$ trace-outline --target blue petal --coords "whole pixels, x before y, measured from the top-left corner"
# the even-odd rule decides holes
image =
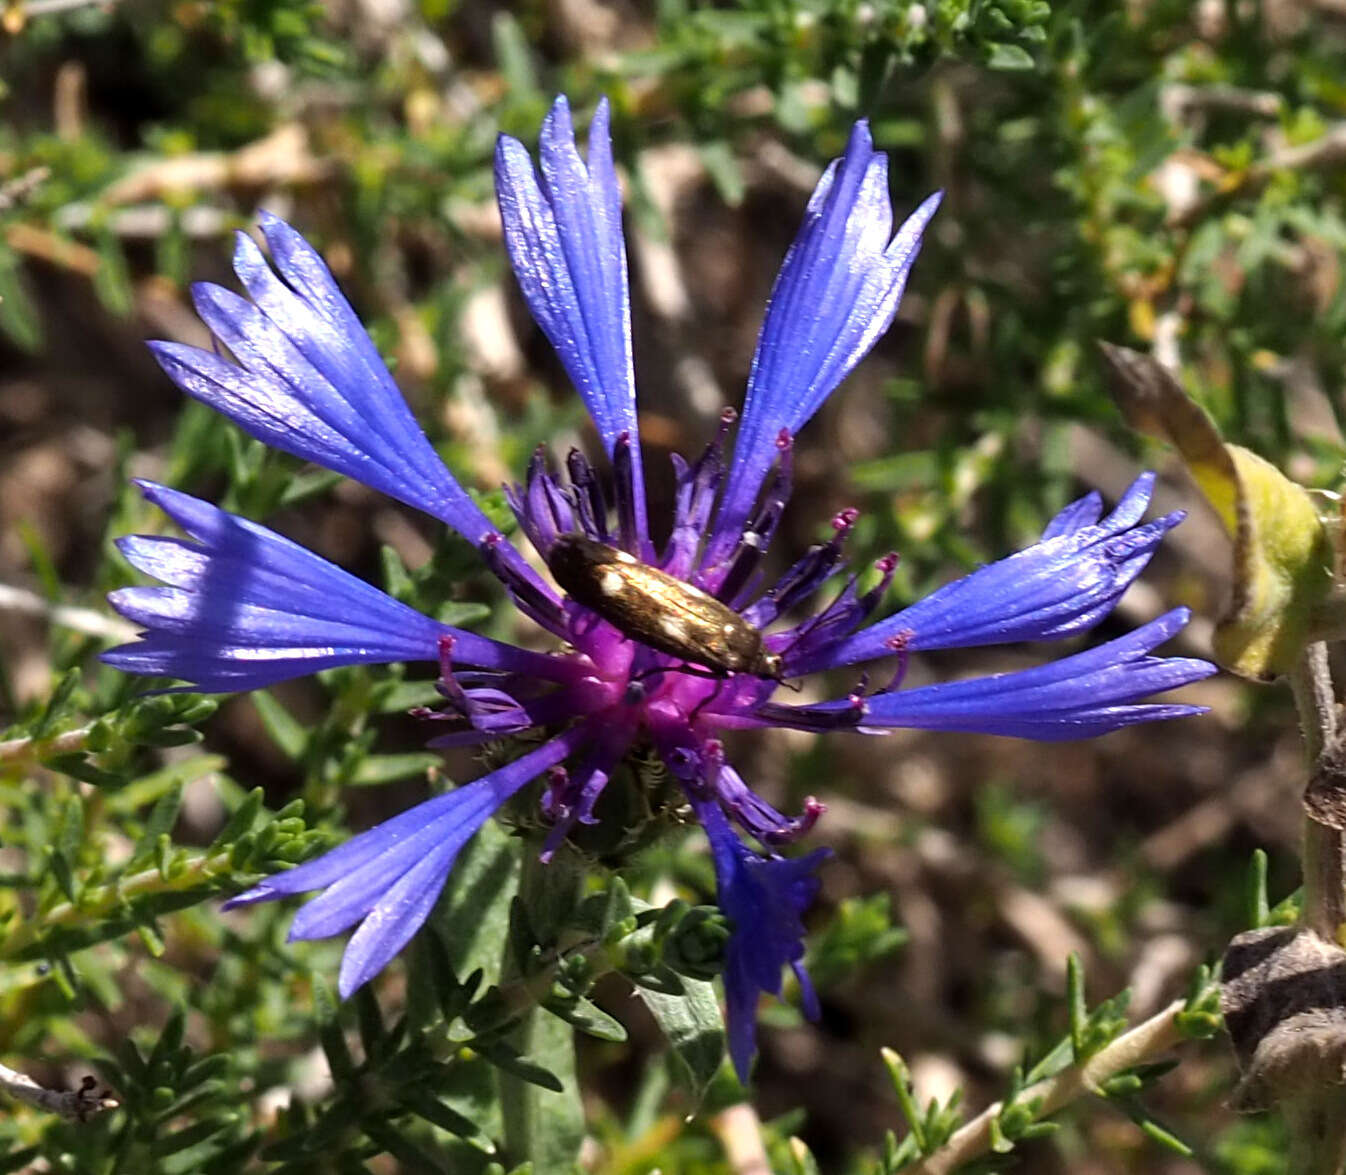
[[[599,101],[589,129],[587,167],[577,151],[567,99],[558,96],[542,127],[540,139],[541,184],[527,149],[518,140],[502,135],[496,147],[495,180],[507,251],[524,297],[535,320],[551,342],[592,417],[609,457],[623,433],[632,441],[638,525],[642,542],[646,535],[644,492],[639,453],[633,370],[627,265],[621,226],[621,196],[613,164],[607,99]]]
[[[511,795],[574,751],[589,733],[576,727],[504,767],[456,791],[433,798],[356,837],[314,861],[275,876],[225,903],[225,908],[265,901],[326,887],[326,892],[303,907],[293,922],[291,940],[327,937],[360,922],[345,951],[338,984],[343,999],[375,975],[403,948],[428,917],[461,848]]]
[[[439,659],[439,640],[452,636],[455,661],[467,666],[526,673],[554,679],[565,673],[561,661],[438,623],[271,530],[167,487],[140,481],[144,493],[197,542],[137,535],[119,540],[118,546],[133,565],[171,586],[124,588],[109,595],[117,611],[147,630],[141,640],[106,651],[101,659],[127,672],[179,678],[211,693],[246,690],[341,665]]]
[[[321,258],[291,226],[264,213],[261,226],[280,277],[267,264],[257,244],[244,233],[237,236],[234,266],[252,301],[205,282],[193,287],[197,312],[238,362],[184,344],[157,342],[149,344],[161,366],[182,390],[220,411],[253,436],[274,447],[342,473],[443,520],[477,545],[496,528],[443,464],[416,423],[379,354]]]
[[[1206,707],[1174,704],[1139,704],[1141,699],[1186,685],[1216,673],[1216,666],[1197,659],[1152,657],[1145,654],[1180,630],[1188,619],[1187,609],[1177,609],[1122,637],[1078,654],[1027,670],[962,681],[880,693],[865,699],[861,709],[855,699],[800,707],[766,705],[758,709],[757,718],[764,723],[807,729],[833,729],[844,726],[871,732],[896,727],[988,733],[1048,741],[1093,737],[1131,724],[1203,713]]]
[[[1043,541],[947,585],[909,607],[842,640],[812,648],[803,645],[787,661],[787,672],[800,674],[890,655],[893,641],[910,651],[967,647],[1014,642],[1058,639],[1085,631],[1106,616],[1149,561],[1166,533],[1182,519],[1182,513],[1170,514],[1143,526],[1137,526],[1152,493],[1154,474],[1138,477],[1109,517],[1097,524],[1097,498],[1091,494],[1069,507],[1050,523]]]
[[[761,992],[780,995],[783,967],[789,965],[802,975],[804,925],[801,918],[816,896],[820,884],[815,871],[829,851],[820,850],[801,858],[765,857],[754,852],[739,840],[716,802],[689,797],[710,841],[717,881],[719,906],[733,927],[726,951],[724,973],[730,1055],[740,1080],[746,1084],[755,1051],[756,1007]],[[816,998],[803,977],[807,1009],[816,1017]]]
[[[887,329],[895,315],[925,229],[940,203],[939,192],[926,199],[893,236],[885,154],[874,152],[867,122],[856,123],[844,156],[829,166],[810,199],[803,225],[785,259],[773,289],[755,355],[729,477],[706,562],[709,567],[722,560],[743,529],[765,475],[774,460],[779,431],[798,432]]]
[[[1046,526],[1041,537],[1043,541],[1062,535],[1073,533],[1085,527],[1095,525],[1102,515],[1103,499],[1096,490],[1070,504],[1060,511]],[[1146,474],[1129,488],[1127,497],[1134,493],[1143,480],[1148,477],[1147,491],[1153,485],[1153,474]]]
[[[461,844],[447,840],[436,845],[383,894],[352,936],[343,955],[338,977],[338,993],[343,1000],[376,975],[401,951],[423,924],[438,898]]]

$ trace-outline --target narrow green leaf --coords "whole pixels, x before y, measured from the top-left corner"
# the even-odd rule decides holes
[[[501,10],[495,13],[491,29],[493,45],[497,63],[513,100],[520,101],[538,93],[538,82],[533,63],[533,49],[527,35],[516,17],[509,12]]]
[[[406,1089],[402,1096],[407,1107],[414,1113],[442,1129],[462,1138],[486,1153],[494,1153],[495,1147],[481,1132],[472,1121],[435,1098],[431,1093],[421,1089]]]
[[[141,859],[150,855],[154,852],[160,838],[170,834],[178,815],[182,799],[182,786],[178,785],[161,795],[154,805],[146,821],[145,830],[133,854],[133,859]]]
[[[1086,1031],[1088,1026],[1088,1011],[1084,988],[1084,981],[1082,967],[1078,954],[1072,951],[1067,957],[1067,1002],[1070,1030],[1070,1038],[1075,1061],[1082,1062],[1087,1059]]]
[[[349,781],[352,785],[359,786],[381,785],[412,777],[423,776],[431,769],[439,767],[444,763],[441,755],[425,752],[411,752],[398,754],[366,755]]]
[[[479,1042],[473,1047],[499,1069],[527,1083],[558,1094],[563,1093],[565,1088],[560,1077],[542,1066],[520,1055],[503,1042]],[[570,1033],[569,1026],[564,1026],[566,1034]]]
[[[922,1154],[927,1153],[927,1141],[924,1129],[924,1118],[917,1107],[913,1096],[910,1072],[903,1058],[894,1050],[885,1047],[880,1051],[902,1113],[918,1152]]]
[[[67,900],[73,904],[77,902],[79,890],[76,883],[72,868],[66,855],[58,849],[49,846],[47,850],[48,865],[49,871]]]
[[[256,787],[249,792],[235,809],[210,846],[212,850],[229,845],[250,830],[264,802],[264,788]]]
[[[295,719],[269,691],[260,690],[249,695],[265,729],[280,750],[290,759],[298,759],[303,753],[308,743],[309,735],[305,727]]]
[[[441,943],[450,965],[460,977],[481,969],[487,986],[500,982],[501,945],[506,939],[510,905],[517,887],[519,843],[493,821],[488,821],[461,854],[428,924]]]
[[[1252,854],[1247,881],[1247,912],[1246,916],[1249,927],[1254,929],[1265,927],[1270,922],[1270,910],[1267,893],[1267,873],[1268,859],[1266,851],[1258,847]]]
[[[576,996],[550,998],[542,1003],[544,1008],[567,1023],[593,1037],[616,1043],[623,1043],[629,1038],[626,1029],[619,1022],[585,998]]]
[[[22,276],[17,253],[7,248],[0,248],[0,328],[23,350],[34,351],[42,344],[43,334],[39,315]]]
[[[724,1060],[725,1036],[722,1016],[712,982],[683,978],[681,995],[665,994],[643,986],[635,987],[636,993],[650,1011],[678,1061],[678,1071],[694,1100],[698,1103]]]

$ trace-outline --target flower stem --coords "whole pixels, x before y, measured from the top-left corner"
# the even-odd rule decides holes
[[[574,1031],[570,1024],[536,1005],[527,1013],[509,1040],[519,1052],[555,1075],[565,1088],[558,1094],[502,1070],[498,1077],[506,1150],[513,1163],[531,1162],[533,1175],[567,1175],[574,1170],[585,1128],[576,1075]],[[548,865],[540,863],[533,845],[525,848],[519,887],[519,911],[526,919],[530,938],[543,945],[556,942],[580,895],[584,877],[578,859],[563,848]],[[520,966],[511,945],[507,943],[501,985],[519,977]]]

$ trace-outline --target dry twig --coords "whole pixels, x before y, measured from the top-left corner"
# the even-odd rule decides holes
[[[45,1088],[26,1075],[0,1064],[0,1085],[9,1095],[38,1109],[75,1121],[84,1122],[96,1114],[118,1108],[121,1103],[106,1090],[96,1094],[98,1080],[90,1075],[85,1077],[77,1090],[59,1091]]]

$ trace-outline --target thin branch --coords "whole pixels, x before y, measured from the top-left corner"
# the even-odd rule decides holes
[[[90,635],[118,641],[134,640],[139,631],[135,626],[119,618],[91,609],[55,603],[30,590],[0,583],[0,611],[9,611],[42,617],[54,624]]]
[[[741,1102],[730,1106],[712,1117],[707,1124],[720,1142],[733,1175],[771,1175],[771,1169],[761,1131],[761,1121],[751,1103]]]
[[[13,250],[58,268],[91,277],[97,272],[101,264],[101,257],[95,249],[60,236],[37,226],[20,221],[6,225],[4,232],[4,243]]]
[[[1173,220],[1177,226],[1191,228],[1211,212],[1216,203],[1236,194],[1245,194],[1258,190],[1280,172],[1329,169],[1346,164],[1346,122],[1334,124],[1320,137],[1308,143],[1283,148],[1252,164],[1242,171],[1229,173],[1217,190],[1194,202]]]
[[[1284,109],[1285,101],[1281,94],[1271,91],[1259,91],[1224,85],[1211,85],[1197,86],[1181,83],[1169,83],[1161,88],[1159,102],[1160,108],[1171,121],[1180,122],[1194,115],[1210,111],[1243,114],[1257,118],[1278,118]]]
[[[126,205],[167,198],[185,192],[246,189],[267,189],[279,186],[304,186],[324,183],[337,173],[338,161],[313,154],[306,129],[297,123],[284,123],[265,135],[230,152],[212,151],[153,158],[136,167],[102,191],[98,201],[104,205]]]
[[[51,175],[51,169],[45,166],[39,166],[30,169],[0,185],[0,212],[7,212],[28,200]]]
[[[1037,1104],[1035,1118],[1039,1120],[1049,1116],[1083,1095],[1094,1093],[1109,1079],[1149,1061],[1173,1048],[1184,1039],[1176,1020],[1186,1006],[1186,1001],[1180,999],[1116,1039],[1082,1064],[1072,1065],[1058,1074],[1025,1089],[1016,1100],[1017,1105]],[[1004,1102],[996,1102],[956,1131],[943,1146],[904,1170],[909,1175],[947,1175],[991,1149],[992,1126],[1004,1109]]]
[[[77,1090],[69,1091],[50,1090],[42,1086],[26,1075],[0,1064],[0,1085],[9,1095],[38,1109],[75,1121],[84,1122],[96,1114],[118,1108],[120,1104],[107,1090],[97,1093],[98,1080],[92,1076],[86,1076]]]
[[[28,0],[20,5],[23,15],[29,18],[56,15],[86,7],[100,7],[109,10],[115,6],[116,0]]]
[[[37,738],[29,736],[0,741],[0,766],[19,764],[25,764],[36,759],[82,751],[93,728],[93,724],[45,738]]]

